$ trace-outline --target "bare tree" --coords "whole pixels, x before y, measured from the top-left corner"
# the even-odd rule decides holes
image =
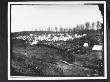
[[[63,28],[61,26],[60,28],[60,32],[63,32]]]
[[[48,31],[50,31],[50,27],[48,27]]]
[[[66,29],[64,27],[64,32],[66,32]]]
[[[57,27],[55,27],[55,31],[57,32]]]
[[[93,30],[95,25],[93,21],[92,26],[92,28]]]
[[[34,30],[37,31],[37,29]]]
[[[97,29],[100,29],[101,28],[101,24],[98,20],[97,22]]]
[[[90,29],[90,23],[88,22],[86,22],[85,27],[86,25],[86,29]]]

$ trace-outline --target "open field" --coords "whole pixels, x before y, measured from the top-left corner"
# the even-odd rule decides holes
[[[88,76],[103,76],[104,72],[103,56],[103,47],[102,49],[102,50],[93,50],[94,45],[102,45],[102,48],[103,46],[103,35],[101,30],[93,31],[95,30],[88,30],[90,31],[85,31],[70,33],[43,32],[36,32],[38,31],[32,32],[25,32],[13,33],[12,36],[11,42],[12,46],[11,59],[11,75],[16,76],[28,75],[29,76],[71,76],[78,77],[83,76],[81,77]],[[40,41],[38,37],[42,35],[46,35],[46,38],[49,34],[51,38],[47,39],[40,39]],[[28,38],[25,38],[25,41],[21,36],[28,36]],[[37,39],[37,43],[31,45],[32,42],[36,41]],[[64,40],[60,38],[64,36]],[[58,39],[55,38],[59,37],[58,38]],[[84,44],[85,42],[86,46]]]

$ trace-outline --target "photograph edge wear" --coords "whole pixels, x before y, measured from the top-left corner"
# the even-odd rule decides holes
[[[47,1],[49,2],[43,1],[30,1],[26,2],[8,2],[8,41],[8,69],[7,67],[8,73],[8,80],[72,80],[89,79],[107,79],[107,37],[106,18],[106,1]],[[64,51],[66,49],[60,49],[60,46],[57,50],[57,46],[59,46],[61,45],[58,40],[60,39],[56,37],[61,35],[60,40],[62,40],[62,37],[65,38],[63,44],[65,44],[65,41],[71,42],[72,41],[67,41],[74,37],[73,36],[70,32],[74,29],[72,27],[71,29],[72,25],[70,25],[71,27],[67,26],[71,23],[67,23],[69,24],[63,28],[62,28],[65,24],[64,25],[61,23],[65,23],[64,19],[61,20],[60,17],[62,18],[65,17],[68,21],[68,19],[72,21],[72,20],[67,17],[66,16],[67,13],[65,13],[66,6],[64,10],[63,8],[59,6],[59,9],[58,11],[56,8],[57,7],[58,9],[58,6],[55,7],[54,6],[52,7],[55,11],[62,12],[65,14],[61,15],[59,13],[59,16],[57,14],[55,15],[50,15],[50,13],[49,9],[47,13],[45,13],[47,16],[46,18],[44,14],[40,14],[40,12],[44,13],[45,12],[42,10],[40,10],[40,6],[42,9],[45,8],[40,5],[42,5],[46,7],[48,10],[48,7],[44,5],[64,5],[62,6],[69,5],[74,5],[78,8],[77,4],[78,5],[98,5],[102,4],[105,6],[103,6],[104,14],[102,18],[103,18],[103,23],[101,19],[101,21],[103,24],[103,35],[102,33],[103,39],[103,44],[100,45],[103,45],[102,52],[104,56],[103,57],[104,75],[102,76],[82,76],[65,76],[50,76],[34,76],[34,74],[31,76],[32,75],[28,75],[25,76],[26,71],[25,73],[24,71],[24,75],[11,75],[11,63],[12,65],[11,55],[12,49],[16,50],[13,52],[19,54],[23,54],[26,56],[23,58],[27,57],[27,54],[25,50],[27,50],[29,54],[32,53],[28,51],[30,49],[26,46],[31,46],[29,47],[36,46],[33,44],[38,44],[36,51],[38,50],[38,52],[33,53],[33,58],[35,53],[36,54],[37,53],[38,54],[42,52],[42,54],[46,54],[48,59],[48,54],[57,54],[53,52],[57,52],[59,56],[59,54],[65,54],[69,55],[66,53],[70,51],[72,53],[73,53],[72,49],[67,48],[67,52],[63,52],[65,53],[60,52],[60,50]],[[23,12],[31,12],[27,9],[30,8],[26,6],[35,5],[39,5],[39,12],[36,13],[34,9],[37,7],[33,8],[32,13],[24,14],[24,16],[22,16],[22,14],[18,13],[21,15],[21,17],[25,17],[24,18],[20,20],[23,21],[27,20],[24,24],[18,20],[20,18],[19,16],[17,17],[14,11],[15,10],[16,10],[16,14],[17,13],[20,11],[15,9],[19,9],[21,8],[15,5],[23,5],[25,10],[26,11],[21,10]],[[22,42],[23,43],[26,49],[22,50],[12,48],[12,42],[14,43],[18,41],[12,41],[12,33],[15,34],[16,37],[13,37],[19,39],[19,43],[21,39],[21,37],[18,37],[17,34],[17,32],[19,36],[21,31],[23,33],[25,34],[26,37],[24,37],[21,44],[19,44],[21,43],[15,45],[13,44],[15,48],[18,45],[22,46]],[[69,62],[64,61],[59,58],[59,62],[58,62],[49,70],[52,70],[52,74],[54,74],[54,72],[52,69],[55,65],[59,65],[58,66],[56,70],[60,68],[61,70],[63,66],[63,63],[68,64],[71,66],[72,65],[70,61],[66,58],[65,57],[69,57],[68,55],[62,58],[64,58]],[[56,39],[49,39],[49,43],[50,45],[54,43],[55,46],[54,47],[52,53],[47,52],[43,52],[42,49],[44,49],[47,47],[49,47],[45,50],[47,50],[53,47],[51,46],[47,46],[45,41],[47,41],[46,37],[51,37],[51,36],[55,38]],[[38,18],[42,22],[38,22],[38,26],[34,26],[34,22],[37,20],[33,20],[33,24],[29,24],[29,22],[27,17],[29,17],[29,15],[27,14],[33,15],[33,17],[31,18],[32,17],[28,18],[31,20],[33,19],[35,14],[43,16],[42,17],[36,17],[36,19]],[[81,47],[77,45],[77,49],[83,48],[87,49],[89,41],[86,41],[83,45],[81,44],[84,47]],[[26,33],[27,35],[29,31],[30,32],[28,39],[32,38],[37,36],[40,38],[35,38],[31,41],[30,39],[30,43],[27,39]],[[73,63],[83,68],[82,63],[78,62]],[[39,59],[35,61],[41,62],[43,60],[36,57],[32,59]],[[41,47],[38,47],[42,45],[42,41],[45,42],[44,47],[40,48]],[[66,71],[66,66],[61,72],[61,74],[65,72],[65,74],[66,75],[65,69]],[[50,21],[57,21],[56,18],[58,18],[59,17],[59,18],[58,22],[52,22],[49,24]],[[41,73],[49,74],[46,71],[47,69]],[[46,34],[51,32],[55,33],[52,35]],[[78,37],[82,37],[82,36],[78,36],[76,33],[74,36],[80,38]],[[29,69],[29,73],[34,73],[34,72]],[[47,20],[48,17],[53,18],[53,20],[49,19]],[[19,59],[17,61],[25,61],[19,58]],[[91,62],[93,62],[91,61],[97,62],[93,60],[95,59],[91,60],[87,60]],[[76,21],[76,27],[76,28],[79,27]],[[46,62],[48,61],[44,58],[45,60],[42,62]],[[75,29],[75,32],[78,33],[77,31],[78,29]],[[54,14],[55,14],[54,11],[50,8]],[[37,31],[41,32],[42,33],[36,33]],[[71,10],[67,9],[69,11],[67,12],[71,12]],[[44,17],[45,20],[43,21],[42,18]],[[81,25],[85,24],[85,22],[82,24],[78,23]],[[36,64],[36,69],[39,69],[37,66]],[[14,9],[15,8],[11,6],[15,6],[17,7]],[[61,11],[60,11],[60,7],[63,10]],[[53,62],[51,63],[54,63],[54,59],[52,59]],[[18,68],[19,66],[18,67],[15,65],[15,68]],[[23,32],[25,31],[28,31],[27,33]],[[90,47],[90,49],[93,49],[93,47]],[[35,70],[35,68],[32,67],[33,70]],[[31,25],[34,27],[32,27],[28,26]],[[84,36],[86,36],[86,34],[84,35],[83,33],[83,37]],[[58,44],[55,43],[57,40]],[[93,54],[97,53],[98,52],[94,52]],[[28,62],[30,60],[26,60],[25,63],[26,61]],[[18,25],[18,29],[17,27],[14,27]],[[25,24],[26,26],[28,28],[25,28]],[[86,27],[82,26],[82,28],[84,28]],[[47,31],[45,33],[42,31]],[[38,35],[42,34],[41,36],[38,36]],[[45,35],[43,37],[43,32]],[[24,40],[25,38],[26,42],[24,42]],[[20,64],[18,62],[15,64]],[[13,8],[13,12],[12,13],[12,8]],[[81,61],[84,61],[85,59],[84,60],[82,59]],[[50,60],[47,62],[50,63]],[[22,70],[25,70],[23,67]],[[59,23],[57,26],[57,23],[59,22]],[[92,27],[88,29],[90,30]],[[74,53],[78,53],[80,52],[76,52]],[[33,60],[31,63],[33,64]],[[86,66],[86,62],[84,65]],[[45,68],[39,67],[43,69]],[[86,52],[81,52],[83,53],[87,52],[85,51]],[[90,53],[90,50],[89,52],[86,53]],[[74,15],[73,19],[75,17]],[[60,23],[59,21],[62,21]],[[75,26],[75,25],[73,26],[74,28]],[[34,32],[34,33],[34,34],[31,33]],[[70,35],[68,34],[69,32],[70,34]],[[88,37],[92,37],[90,36],[88,36]],[[53,43],[51,42],[52,40],[53,42]],[[39,51],[40,49],[41,51],[41,52]],[[55,62],[57,60],[56,58]],[[29,66],[31,66],[30,63]],[[88,70],[88,69],[89,68],[85,69]],[[58,74],[56,73],[55,73],[56,75]],[[67,35],[68,37],[65,36]],[[76,41],[77,43],[77,38]],[[27,45],[24,44],[29,44]],[[14,59],[13,62],[15,61]],[[61,63],[61,67],[60,64],[60,63]],[[31,6],[30,9],[31,10]],[[54,17],[52,16],[56,16]],[[45,22],[46,20],[46,24]],[[21,27],[20,25],[21,23]],[[86,29],[82,29],[84,30]],[[55,34],[56,36],[54,36]],[[51,57],[50,55],[49,57]],[[41,64],[40,62],[39,64]],[[20,71],[19,69],[18,71]],[[44,25],[46,26],[43,26]],[[35,27],[37,28],[34,28]],[[64,33],[66,34],[63,34]],[[97,44],[96,45],[97,47]],[[57,51],[54,51],[55,50]],[[25,53],[22,53],[23,52]],[[83,55],[82,56],[83,58]],[[60,75],[60,72],[59,73]]]

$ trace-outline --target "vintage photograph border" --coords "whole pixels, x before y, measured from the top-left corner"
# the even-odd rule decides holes
[[[8,2],[8,70],[7,68],[8,72],[8,80],[71,80],[86,79],[107,79],[107,35],[106,20],[106,1],[47,1],[49,2],[43,1],[29,1],[27,2]],[[38,5],[43,4],[104,4],[104,77],[40,77],[26,76],[11,76],[10,71],[10,55],[11,49],[10,45],[11,47],[10,42],[11,37],[10,39],[11,25],[11,5],[36,5],[40,4]]]

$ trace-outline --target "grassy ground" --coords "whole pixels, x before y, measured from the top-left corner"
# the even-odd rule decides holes
[[[21,40],[12,40],[12,45],[11,62],[11,68],[12,66],[11,73],[13,75],[22,75],[39,76],[77,76],[75,77],[82,76],[103,76],[103,65],[101,68],[101,64],[103,64],[103,58],[101,60],[99,57],[100,53],[102,57],[103,57],[103,51],[94,51],[90,50],[93,48],[89,47],[89,48],[82,47],[83,42],[86,41],[87,41],[91,43],[91,45],[93,45],[91,42],[92,41],[94,40],[94,44],[98,37],[93,35],[102,34],[99,32],[90,32],[92,33],[87,33],[87,37],[84,37],[80,39],[78,39],[71,41],[58,42],[62,44],[61,46],[56,46],[57,42],[50,46],[50,44],[44,45],[33,45],[27,44]],[[90,37],[88,36],[92,36],[92,40]],[[102,36],[101,38],[103,38]]]

